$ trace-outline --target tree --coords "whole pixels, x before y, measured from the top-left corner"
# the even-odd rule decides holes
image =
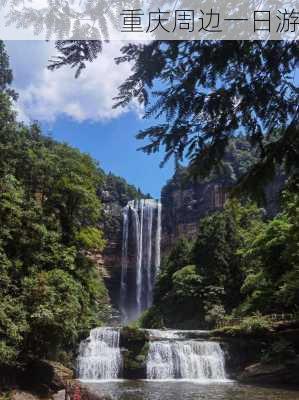
[[[4,43],[1,39],[0,42],[0,93],[5,93],[13,99],[16,100],[17,98],[17,93],[9,86],[12,82],[13,78],[12,70],[10,69],[9,62],[9,58],[7,54],[5,48]]]
[[[162,321],[168,326],[178,326],[178,325],[201,328],[210,327],[218,320],[242,305],[247,295],[242,290],[247,277],[250,273],[250,267],[243,259],[244,247],[252,248],[250,244],[264,228],[265,224],[262,220],[262,212],[254,204],[246,203],[242,205],[236,200],[226,202],[224,210],[216,212],[201,219],[199,223],[197,238],[193,243],[184,239],[178,241],[169,255],[162,263],[161,270],[155,289],[154,306],[149,313],[141,320],[148,325],[152,322],[156,324]]]
[[[264,224],[247,236],[247,237],[239,251],[242,256],[242,261],[244,272],[246,272],[244,282],[242,286],[242,291],[246,296],[244,303],[240,306],[239,311],[244,314],[249,312],[258,311],[263,313],[278,312],[295,312],[299,304],[299,273],[298,266],[299,260],[298,245],[299,241],[298,210],[298,197],[297,193],[286,191],[284,192],[282,209],[281,213],[272,220]]]
[[[101,221],[101,203],[97,193],[103,185],[104,174],[90,157],[66,145],[58,143],[42,134],[38,125],[27,126],[16,121],[12,106],[13,97],[9,87],[12,78],[2,41],[0,43],[0,74],[1,80],[0,103],[0,280],[0,365],[15,364],[26,360],[29,356],[59,359],[62,353],[69,352],[69,357],[77,346],[79,340],[93,327],[101,325],[106,319],[109,308],[109,300],[102,276],[88,257],[86,250],[102,250],[104,244],[103,233],[99,228]]]
[[[155,117],[157,124],[137,134],[138,139],[146,139],[148,143],[141,149],[150,155],[164,147],[165,153],[164,162],[174,155],[177,160],[187,157],[190,162],[192,173],[205,175],[221,162],[230,138],[242,132],[247,135],[252,145],[258,147],[260,160],[242,181],[242,189],[256,189],[262,187],[262,183],[274,175],[276,165],[285,163],[289,172],[298,166],[298,87],[294,78],[298,61],[298,47],[295,41],[154,41],[148,44],[134,44],[130,43],[122,48],[122,56],[117,59],[116,63],[129,62],[133,63],[133,73],[120,87],[115,106],[127,106],[133,99],[145,106],[145,117]],[[281,130],[281,135],[277,139],[276,131]]]
[[[192,245],[187,239],[183,238],[176,243],[169,255],[163,263],[162,269],[155,287],[155,297],[159,300],[171,289],[172,285],[171,276],[180,269],[190,263],[190,254]]]
[[[153,116],[160,119],[160,123],[139,133],[137,137],[141,139],[147,138],[150,143],[141,148],[147,153],[152,153],[164,146],[166,152],[165,161],[173,154],[181,158],[185,155],[189,158],[193,172],[198,173],[209,172],[223,157],[230,138],[241,131],[245,132],[253,145],[259,145],[261,161],[269,166],[275,161],[281,162],[286,157],[295,161],[291,153],[299,151],[290,147],[290,137],[295,138],[298,127],[298,90],[292,81],[298,56],[296,42],[259,42],[225,41],[221,42],[207,41],[171,42],[167,43],[155,41],[149,45],[137,45],[129,44],[122,49],[123,56],[118,59],[117,63],[129,61],[134,62],[133,74],[120,87],[117,106],[125,106],[134,98],[146,106],[146,117]],[[265,145],[265,138],[269,139],[277,128],[283,128],[279,148],[277,142]],[[161,82],[160,89],[155,90],[155,80]]]

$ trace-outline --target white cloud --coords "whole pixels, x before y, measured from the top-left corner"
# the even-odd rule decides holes
[[[23,120],[37,120],[47,122],[54,122],[57,117],[64,114],[79,122],[87,120],[95,121],[110,120],[129,110],[112,108],[113,102],[113,97],[117,95],[117,87],[130,75],[130,64],[115,65],[114,59],[119,53],[122,42],[111,42],[105,46],[103,53],[93,62],[89,63],[78,79],[74,79],[74,70],[66,67],[53,72],[46,69],[49,58],[55,55],[53,44],[37,42],[31,42],[26,57],[20,57],[20,50],[16,44],[12,46],[8,45],[8,49],[15,73],[17,79],[15,83],[16,89],[19,93],[19,99],[16,107],[19,113],[19,118]],[[129,108],[139,114],[140,110],[137,105],[132,104]],[[30,62],[40,56],[40,62]],[[24,46],[27,42],[18,42],[20,46]]]

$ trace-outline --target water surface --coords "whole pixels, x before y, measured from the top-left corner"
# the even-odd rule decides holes
[[[284,389],[268,388],[245,385],[241,385],[236,383],[214,383],[204,384],[199,382],[181,381],[166,381],[162,382],[152,381],[116,381],[112,382],[85,383],[91,390],[100,394],[109,395],[114,400],[299,400],[299,391]]]

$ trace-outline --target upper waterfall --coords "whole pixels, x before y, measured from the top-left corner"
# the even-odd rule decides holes
[[[123,210],[123,226],[122,249],[122,267],[120,297],[120,306],[123,321],[126,322],[135,319],[146,309],[152,306],[154,282],[160,267],[161,218],[161,202],[151,199],[131,200]]]

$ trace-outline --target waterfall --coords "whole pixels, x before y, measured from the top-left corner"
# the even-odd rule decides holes
[[[133,209],[134,216],[139,222],[136,226],[137,226],[137,230],[135,233],[136,242],[138,251],[137,255],[136,276],[136,285],[137,291],[136,295],[137,309],[138,314],[140,314],[142,307],[141,301],[142,301],[142,273],[143,251],[143,241],[144,243],[143,234],[144,212],[144,201],[142,198],[138,204],[140,211],[140,219],[138,219],[138,210]]]
[[[120,308],[122,312],[122,319],[124,323],[137,318],[141,313],[152,305],[153,297],[153,290],[154,282],[160,267],[161,218],[161,202],[151,199],[143,199],[139,200],[130,201],[123,210],[123,227],[122,250],[122,268],[120,298]],[[128,258],[133,265],[129,266],[134,273],[129,276],[128,269]]]
[[[120,377],[122,366],[122,359],[119,344],[119,339],[120,333],[118,328],[100,327],[102,328],[96,328],[90,331],[90,337],[80,343],[79,354],[77,361],[77,370],[79,378],[83,380],[95,380],[116,379]]]
[[[127,258],[128,248],[128,216],[129,208],[125,207],[123,211],[123,227],[122,248],[122,261],[121,281],[120,300],[121,312],[125,319],[126,319],[126,310],[124,306],[125,302],[125,299],[127,291],[127,274],[128,262]]]
[[[219,343],[208,341],[184,340],[169,340],[169,336],[167,340],[157,340],[151,341],[146,365],[147,375],[147,379],[159,379],[163,380],[172,379],[187,379],[200,380],[204,381],[209,380],[223,381],[226,380],[224,354]],[[160,335],[159,331],[151,331],[156,338],[167,338],[167,330]],[[170,338],[178,338],[174,332],[170,334]]]
[[[159,272],[161,260],[161,253],[160,248],[161,250],[161,220],[162,208],[162,204],[159,202],[157,205],[157,225],[156,242],[155,246],[156,250],[155,255],[155,269],[156,274]]]

